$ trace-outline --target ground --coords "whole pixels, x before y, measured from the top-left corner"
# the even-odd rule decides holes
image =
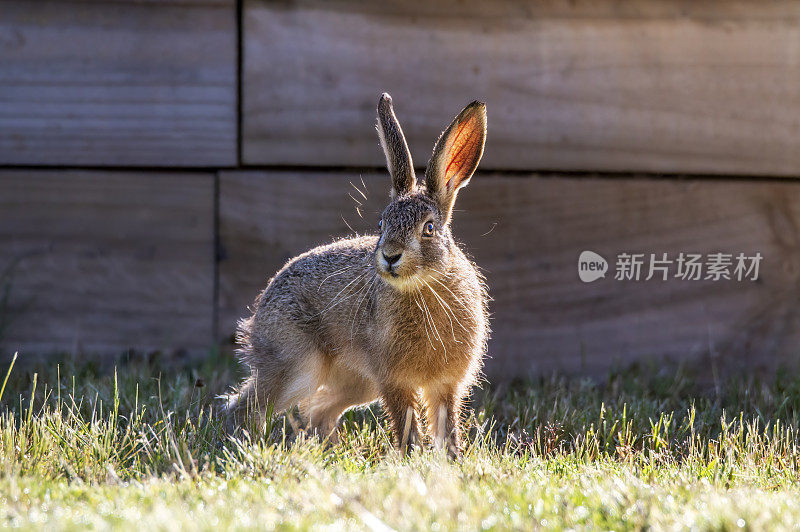
[[[797,440],[800,406],[800,378],[786,371],[773,378],[735,377],[708,383],[680,368],[641,367],[612,372],[598,380],[557,377],[478,390],[468,419],[469,443],[462,459],[454,462],[434,450],[401,458],[392,450],[378,405],[348,413],[343,441],[332,447],[295,435],[292,418],[279,417],[263,432],[226,437],[214,415],[215,396],[237,381],[237,370],[228,358],[214,355],[200,365],[167,369],[159,360],[120,360],[117,365],[75,364],[66,357],[60,364],[28,362],[21,356],[0,393],[0,524],[26,528],[108,528],[139,529],[284,528],[457,530],[555,528],[624,530],[641,528],[754,529],[792,528],[800,522],[800,451]]]

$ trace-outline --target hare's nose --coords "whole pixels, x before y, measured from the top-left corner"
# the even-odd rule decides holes
[[[382,251],[382,256],[389,266],[391,266],[398,262],[402,256],[402,252],[392,255],[387,255],[386,252]]]

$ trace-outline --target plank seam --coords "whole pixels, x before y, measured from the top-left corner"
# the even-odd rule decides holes
[[[384,166],[326,166],[304,165],[253,165],[231,166],[202,166],[192,167],[119,165],[115,166],[97,165],[72,166],[56,165],[0,165],[0,171],[98,172],[133,173],[151,172],[156,173],[193,174],[228,172],[282,172],[342,174],[353,173],[387,173]],[[479,167],[477,174],[484,177],[553,178],[565,177],[593,179],[597,178],[608,179],[672,180],[696,181],[728,181],[776,183],[800,183],[800,175],[722,174],[645,172],[641,171],[604,171],[537,169],[517,169],[487,168]],[[420,167],[415,170],[420,173],[424,172],[424,167]]]
[[[242,167],[243,157],[243,67],[243,25],[244,21],[243,16],[243,0],[236,0],[236,8],[237,54],[237,70],[236,74],[237,92],[237,136],[236,140],[237,144],[237,164]]]
[[[220,176],[218,171],[214,174],[213,197],[213,252],[212,299],[212,323],[213,345],[219,345],[219,310],[220,276],[221,244],[220,229]]]

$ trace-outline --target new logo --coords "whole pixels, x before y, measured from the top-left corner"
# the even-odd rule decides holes
[[[608,268],[608,263],[602,256],[592,251],[582,251],[579,257],[578,264],[578,274],[581,280],[585,283],[592,282],[600,278],[604,278]]]

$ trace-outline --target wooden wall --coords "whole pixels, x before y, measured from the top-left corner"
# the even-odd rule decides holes
[[[2,337],[4,345],[25,352],[70,351],[114,354],[129,346],[148,351],[166,347],[206,350],[213,342],[214,222],[214,177],[208,173],[180,173],[85,171],[14,171],[0,171],[0,239],[8,283],[3,283],[12,296],[2,318],[8,322]]]
[[[668,359],[729,368],[771,368],[800,361],[800,181],[800,2],[580,1],[550,0],[533,4],[511,1],[386,2],[219,0],[95,0],[42,2],[0,1],[0,273],[0,345],[3,351],[115,354],[124,349],[183,349],[200,354],[231,337],[234,323],[273,273],[291,256],[332,238],[372,230],[389,188],[373,123],[378,94],[391,91],[417,165],[424,166],[437,134],[469,100],[487,101],[490,128],[484,160],[473,183],[459,197],[453,231],[485,270],[492,296],[493,330],[487,374],[496,379],[558,371],[598,374],[615,364]],[[578,254],[590,249],[613,261],[618,253],[762,253],[760,281],[615,281],[610,277],[585,285],[577,277]],[[347,192],[364,179],[369,198],[360,218]]]
[[[710,354],[761,368],[793,362],[800,339],[800,312],[797,288],[800,275],[800,242],[797,231],[800,220],[800,186],[793,182],[650,179],[620,175],[595,177],[517,175],[483,172],[459,195],[454,222],[455,235],[483,269],[490,286],[493,334],[488,365],[490,375],[515,376],[558,370],[598,374],[614,364],[623,365],[646,359],[698,360]],[[228,332],[272,272],[299,251],[349,232],[348,224],[361,233],[371,231],[385,200],[388,178],[381,174],[361,174],[369,193],[360,218],[346,192],[351,180],[363,189],[360,179],[347,172],[252,171],[223,173],[221,181],[220,239],[226,258],[220,265],[220,324]],[[668,280],[614,281],[613,274],[586,285],[577,276],[578,254],[588,248],[611,260],[619,253],[695,253],[730,252],[761,253],[765,258],[757,282]]]
[[[84,166],[227,166],[236,164],[237,144],[237,34],[235,0],[88,1],[1,1],[0,8],[0,163],[13,165]]]
[[[376,94],[390,89],[418,164],[425,165],[434,139],[459,108],[469,101],[482,98],[489,105],[490,123],[483,168],[767,175],[796,175],[800,166],[800,99],[800,5],[796,2],[749,2],[551,1],[540,2],[453,0],[442,2],[407,0],[375,4],[361,1],[267,2],[252,0],[244,13],[243,163],[252,164],[382,165],[372,129]]]

